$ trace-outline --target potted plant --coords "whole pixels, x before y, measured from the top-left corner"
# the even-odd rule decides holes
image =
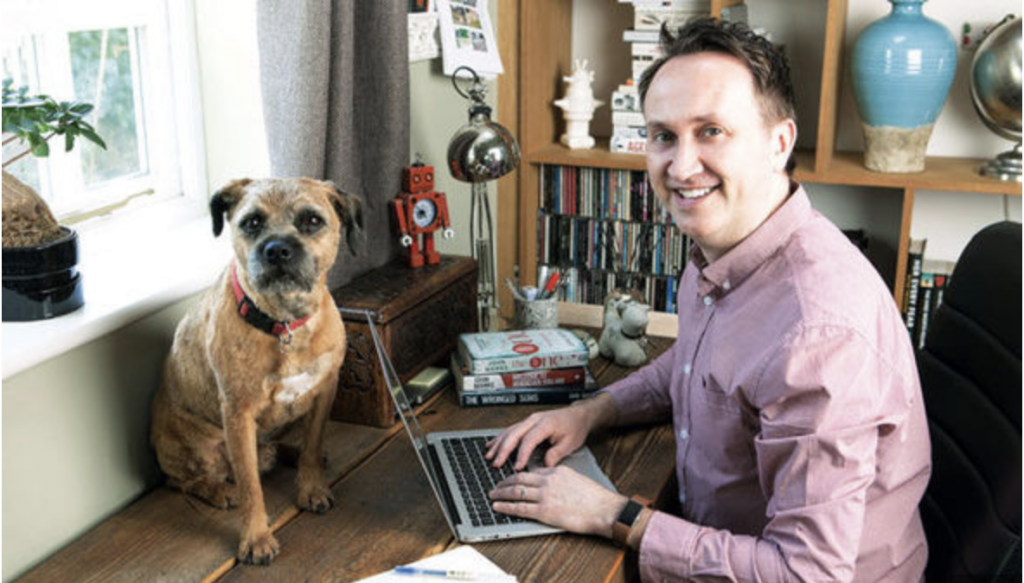
[[[4,154],[3,166],[2,249],[2,321],[28,321],[54,317],[75,310],[84,304],[80,274],[76,270],[78,258],[78,238],[75,230],[59,225],[43,199],[31,188],[6,171],[8,167],[29,154],[39,157],[48,156],[50,151],[49,139],[62,135],[67,152],[73,149],[76,138],[83,137],[106,149],[105,144],[92,126],[83,119],[94,109],[91,104],[79,102],[59,102],[46,95],[29,95],[27,87],[14,88],[12,79],[4,79],[2,91],[2,123]],[[8,158],[8,145],[13,150]]]

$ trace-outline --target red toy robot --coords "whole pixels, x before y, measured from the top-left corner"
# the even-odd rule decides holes
[[[454,233],[450,226],[448,210],[444,193],[434,191],[434,167],[419,162],[403,169],[403,192],[391,201],[397,220],[403,246],[410,248],[408,263],[413,268],[421,267],[425,264],[438,264],[441,256],[434,248],[434,231],[442,228],[442,235],[449,240]],[[423,234],[423,250],[417,243],[417,236]]]

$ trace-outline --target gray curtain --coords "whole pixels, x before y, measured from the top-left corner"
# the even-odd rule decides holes
[[[388,202],[401,191],[401,168],[408,164],[409,95],[406,2],[391,0],[258,0],[258,27],[262,92],[272,174],[278,177],[303,176],[332,181],[344,191],[359,195],[364,202],[365,241],[358,257],[352,257],[343,243],[328,280],[332,289],[368,270],[385,264],[401,250],[391,229]]]

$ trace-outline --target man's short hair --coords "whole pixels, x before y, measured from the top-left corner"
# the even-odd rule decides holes
[[[643,73],[639,85],[640,102],[642,107],[652,81],[665,63],[675,57],[705,52],[715,52],[730,55],[741,61],[752,74],[756,94],[759,99],[763,117],[767,123],[774,123],[786,119],[796,120],[795,98],[790,75],[790,67],[785,57],[770,41],[749,29],[745,24],[722,21],[709,17],[691,21],[673,33],[666,26],[662,27],[660,40],[662,55]],[[791,174],[796,162],[792,153],[785,170]]]

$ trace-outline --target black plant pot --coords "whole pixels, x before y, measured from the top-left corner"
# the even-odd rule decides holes
[[[19,247],[2,247],[2,321],[31,321],[51,318],[76,310],[84,304],[81,277],[76,268],[78,261],[78,234],[74,231],[62,226],[65,234],[58,240],[37,246]]]

